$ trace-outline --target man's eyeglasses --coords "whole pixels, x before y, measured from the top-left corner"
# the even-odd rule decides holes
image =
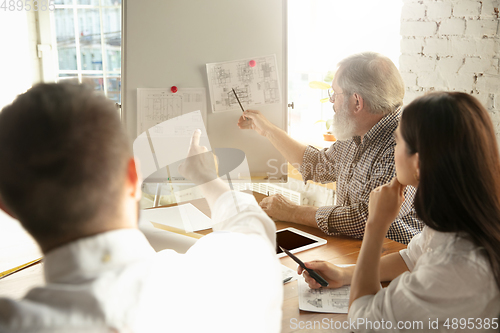
[[[344,94],[345,93],[335,93],[332,89],[328,89],[329,100],[332,104],[333,103],[335,102],[335,98],[339,95]]]

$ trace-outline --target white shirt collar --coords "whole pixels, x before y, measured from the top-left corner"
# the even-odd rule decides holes
[[[110,268],[115,268],[126,263],[142,259],[155,253],[154,249],[150,245],[144,235],[137,229],[119,229],[88,237],[82,238],[57,248],[47,253],[44,258],[44,269],[45,279],[47,283],[73,283],[95,277],[97,275]]]

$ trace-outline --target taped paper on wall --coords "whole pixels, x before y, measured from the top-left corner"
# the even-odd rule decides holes
[[[232,89],[234,89],[244,109],[248,107],[261,105],[281,103],[281,96],[277,64],[275,55],[268,55],[259,57],[223,62],[206,64],[207,70],[209,89],[211,107],[213,112],[219,112],[235,110],[241,110],[240,106]]]
[[[137,135],[156,125],[165,121],[188,113],[194,111],[199,110],[206,125],[207,118],[206,99],[206,90],[203,88],[179,88],[177,92],[173,93],[168,88],[137,88]]]

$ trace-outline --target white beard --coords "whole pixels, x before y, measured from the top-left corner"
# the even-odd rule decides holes
[[[346,100],[341,107],[338,108],[335,113],[333,119],[332,127],[331,127],[333,134],[336,138],[336,139],[340,141],[347,140],[355,136],[356,130],[356,125],[354,120],[351,116],[348,110],[348,100]]]

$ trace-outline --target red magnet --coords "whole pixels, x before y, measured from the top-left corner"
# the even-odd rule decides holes
[[[179,89],[175,86],[173,86],[172,85],[171,90],[172,93],[176,93],[178,90]]]
[[[250,60],[249,63],[250,68],[251,67],[255,67],[256,65],[256,61],[254,60]]]

